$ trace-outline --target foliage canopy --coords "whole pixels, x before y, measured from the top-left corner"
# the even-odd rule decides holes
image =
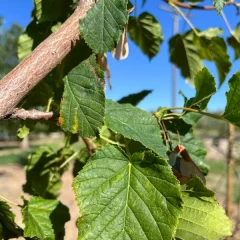
[[[214,197],[214,193],[203,184],[209,169],[205,156],[206,152],[201,142],[194,137],[193,129],[202,114],[240,127],[240,108],[238,107],[240,99],[240,71],[233,75],[229,81],[229,90],[226,95],[228,101],[224,112],[221,116],[208,113],[206,110],[210,99],[216,92],[216,81],[204,64],[204,59],[213,62],[218,70],[218,86],[222,85],[232,66],[227,50],[227,42],[235,51],[235,58],[239,59],[240,29],[238,25],[227,41],[220,36],[222,29],[212,28],[201,31],[195,28],[182,34],[174,35],[169,41],[170,61],[180,69],[182,76],[192,82],[196,90],[196,95],[189,99],[183,95],[185,102],[183,107],[177,108],[180,112],[175,112],[175,108],[159,108],[152,114],[135,106],[152,92],[147,90],[127,96],[116,102],[105,98],[105,78],[104,73],[109,74],[106,53],[112,51],[118,52],[121,59],[127,57],[128,51],[127,35],[150,60],[159,53],[161,44],[164,38],[162,28],[156,17],[148,12],[131,14],[134,5],[126,0],[98,0],[87,13],[85,18],[79,21],[79,30],[82,37],[62,62],[41,81],[19,104],[19,108],[53,111],[57,118],[50,119],[56,122],[56,128],[62,130],[66,136],[65,145],[56,152],[48,147],[42,146],[29,155],[26,167],[26,183],[22,189],[31,195],[29,200],[23,199],[22,209],[24,229],[19,228],[14,221],[14,215],[6,202],[0,201],[0,239],[7,239],[11,237],[22,236],[28,239],[63,239],[65,234],[64,225],[70,218],[68,208],[57,200],[61,190],[62,176],[67,169],[70,161],[75,161],[73,187],[80,212],[78,223],[79,239],[135,239],[142,240],[201,239],[216,240],[231,236],[232,224]],[[32,13],[32,20],[19,38],[18,47],[18,56],[20,60],[26,59],[36,47],[59,28],[77,8],[81,8],[82,0],[79,5],[76,0],[34,0],[35,7]],[[0,66],[12,67],[18,63],[11,51],[16,52],[15,38],[11,40],[11,34],[17,37],[21,29],[14,25],[6,34],[6,39],[0,38],[0,45],[10,57],[2,57],[7,61],[0,60]],[[24,120],[18,137],[25,137],[35,125]],[[214,5],[219,14],[225,4],[226,0],[215,0]],[[85,143],[83,148],[76,151],[72,145],[79,140]],[[179,13],[178,2],[168,1]],[[195,6],[196,1],[189,1],[190,6]],[[139,2],[143,5],[148,1],[144,0]]]

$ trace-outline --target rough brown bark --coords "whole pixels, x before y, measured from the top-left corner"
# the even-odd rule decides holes
[[[80,37],[80,33],[78,28],[79,24],[79,20],[85,17],[87,12],[90,8],[94,0],[80,0],[78,6],[75,11],[57,31],[52,34],[35,49],[30,56],[23,61],[7,75],[0,81],[0,119],[2,119],[7,115],[11,114],[11,113],[16,106],[28,92],[32,89],[49,73],[59,64],[61,64],[61,62],[74,46],[76,42]]]

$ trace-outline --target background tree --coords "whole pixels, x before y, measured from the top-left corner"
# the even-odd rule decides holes
[[[0,20],[0,33],[1,31],[0,38],[0,74],[1,78],[13,69],[19,62],[17,54],[18,50],[18,39],[22,32],[22,28],[17,24],[12,24],[12,25],[9,29],[5,30],[3,30],[3,25],[4,21],[1,17]]]

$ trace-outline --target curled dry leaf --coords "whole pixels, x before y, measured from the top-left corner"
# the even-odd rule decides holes
[[[103,55],[97,55],[97,62],[99,65],[101,69],[102,70],[106,73],[106,77],[108,81],[109,88],[112,89],[111,79],[111,75],[110,70],[107,59],[107,55],[105,54]]]
[[[112,56],[118,60],[122,60],[127,58],[129,54],[129,49],[127,35],[127,25],[126,25],[122,35],[119,42],[118,43],[116,47],[112,52]]]
[[[123,33],[116,47],[112,52],[112,56],[118,60],[122,60],[127,58],[129,54],[129,49],[127,35],[127,26],[128,28],[127,24],[124,29]],[[131,14],[135,8],[134,5],[132,8],[128,9],[128,14]]]
[[[193,161],[190,156],[189,154],[183,145],[178,144],[175,148],[169,155],[170,162],[173,164],[171,164],[173,167],[173,172],[174,174],[180,182],[182,184],[186,183],[187,180],[191,177],[195,175],[196,175],[202,180],[205,185],[206,181],[206,180],[203,174]],[[178,165],[177,160],[178,156],[179,152],[181,156],[180,162]]]

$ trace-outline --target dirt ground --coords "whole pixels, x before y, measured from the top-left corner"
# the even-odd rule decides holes
[[[25,175],[23,167],[19,165],[7,165],[3,166],[0,166],[0,194],[6,198],[18,204],[22,204],[22,201],[20,197],[23,194],[28,200],[29,196],[23,193],[21,186],[25,183]],[[79,215],[79,211],[77,206],[75,200],[74,194],[72,188],[72,182],[73,178],[71,173],[71,169],[63,175],[63,190],[59,198],[59,199],[64,205],[68,206],[70,210],[71,220],[65,224],[66,233],[65,238],[67,240],[77,240],[77,233],[76,222]],[[18,225],[23,226],[20,208],[12,204],[11,206],[13,211],[16,215],[16,221]]]

